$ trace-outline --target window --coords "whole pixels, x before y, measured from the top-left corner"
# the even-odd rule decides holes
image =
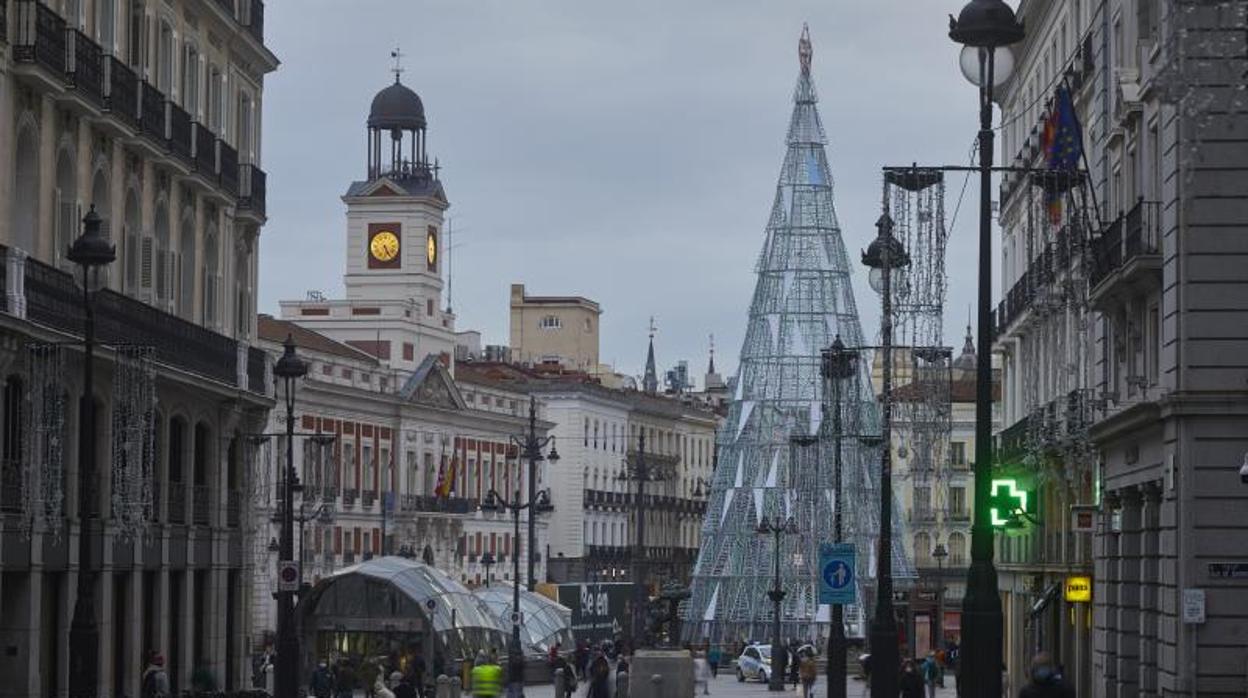
[[[224,123],[222,116],[222,89],[224,80],[220,68],[211,64],[208,69],[207,96],[207,126],[219,137],[224,138],[225,134],[223,129]]]
[[[924,486],[915,486],[913,492],[913,510],[916,517],[920,520],[928,518],[931,514],[931,492],[930,487]]]
[[[354,443],[343,443],[342,452],[342,457],[344,481],[344,487],[348,489],[355,489],[358,485],[355,467],[356,463],[355,456],[355,447]]]
[[[954,465],[965,465],[966,463],[965,450],[966,442],[951,442],[951,463]]]
[[[951,515],[955,518],[963,518],[966,514],[966,489],[963,487],[949,487],[949,503]]]
[[[419,471],[419,465],[415,451],[406,451],[405,459],[407,470],[407,494],[415,494],[420,492]]]
[[[362,462],[364,466],[364,472],[363,487],[370,490],[375,489],[377,484],[376,477],[376,463],[373,459],[373,451],[370,445],[366,444],[362,446]]]
[[[248,94],[240,90],[238,98],[237,115],[236,147],[240,158],[240,163],[252,163],[256,160],[252,152],[253,138],[252,121],[253,117],[252,100]]]
[[[434,302],[432,298],[426,300],[426,308],[427,316],[433,317],[434,311]]]
[[[115,48],[115,0],[96,0],[96,22],[95,31],[96,39],[106,54],[112,54]]]
[[[183,107],[190,115],[192,119],[198,121],[199,97],[199,56],[195,46],[188,43],[185,47],[183,59],[182,74],[182,90],[181,94]]]
[[[129,5],[128,52],[128,63],[142,77],[145,64],[145,51],[146,47],[145,34],[146,20],[144,4],[139,0],[131,0]]]
[[[219,262],[219,254],[217,232],[215,221],[216,211],[210,208],[208,217],[211,221],[206,230],[204,245],[203,276],[204,289],[203,302],[203,323],[209,327],[214,327],[218,324]]]
[[[180,225],[181,229],[179,249],[178,292],[178,311],[185,319],[193,319],[194,284],[196,264],[194,208],[188,205],[184,210]]]
[[[174,61],[174,48],[173,29],[169,24],[162,22],[159,31],[157,66],[157,89],[165,95],[172,97]]]
[[[1159,378],[1159,370],[1161,345],[1160,316],[1159,306],[1155,304],[1149,307],[1147,318],[1147,376],[1149,385],[1157,385]]]
[[[561,319],[553,315],[543,316],[539,322],[539,329],[552,330],[557,330],[562,328]]]

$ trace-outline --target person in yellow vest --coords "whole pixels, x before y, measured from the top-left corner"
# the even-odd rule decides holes
[[[472,694],[477,698],[495,698],[501,693],[503,672],[501,666],[490,660],[488,656],[483,650],[477,653],[475,666],[471,670],[471,684]]]

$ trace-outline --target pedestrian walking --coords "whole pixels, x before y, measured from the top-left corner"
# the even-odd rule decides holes
[[[164,668],[164,656],[154,651],[149,653],[148,663],[142,675],[141,688],[141,698],[170,698],[170,688],[168,676]]]
[[[707,656],[708,662],[710,666],[712,677],[717,677],[718,670],[722,657],[722,652],[718,645],[711,645],[708,650]]]
[[[709,662],[702,653],[695,653],[694,658],[694,690],[695,696],[700,693],[703,695],[709,695],[709,683],[711,676],[711,671]]]
[[[901,676],[899,683],[900,698],[924,698],[924,682],[917,669],[914,661],[910,659],[906,659],[903,663]]]
[[[925,686],[928,698],[935,698],[940,676],[940,668],[936,658],[934,652],[929,652],[927,656],[923,661],[920,668],[920,672]]]
[[[391,689],[395,698],[416,698],[416,690],[401,671],[395,671],[390,675]]]
[[[310,688],[315,698],[332,698],[334,687],[334,678],[333,673],[329,668],[326,660],[321,660],[311,676],[310,683]]]
[[[477,698],[495,698],[502,692],[503,672],[501,666],[491,660],[485,652],[481,651],[477,656],[477,661],[471,672],[471,682],[472,694]]]
[[[1066,684],[1058,674],[1050,656],[1047,652],[1041,652],[1034,656],[1031,664],[1030,681],[1019,691],[1019,698],[1074,698],[1075,694],[1074,690]]]
[[[802,687],[802,698],[812,698],[812,690],[818,674],[817,664],[812,654],[808,652],[802,654],[799,664],[799,675]]]
[[[610,666],[605,656],[599,654],[590,662],[586,698],[610,698]]]
[[[356,683],[354,670],[345,658],[339,664],[337,671],[335,672],[334,691],[336,698],[353,698]]]

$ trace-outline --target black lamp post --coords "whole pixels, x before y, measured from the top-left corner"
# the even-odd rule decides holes
[[[480,559],[481,564],[485,567],[485,585],[488,589],[490,585],[490,581],[491,567],[497,562],[492,552],[487,552],[482,555]]]
[[[936,561],[938,566],[937,583],[937,607],[935,629],[935,647],[938,649],[944,645],[943,634],[943,596],[944,590],[943,567],[944,560],[948,555],[946,547],[938,542],[931,554]]]
[[[658,481],[664,477],[659,465],[646,462],[646,447],[645,426],[638,428],[638,448],[635,459],[629,459],[626,455],[624,469],[616,478],[622,480],[637,480],[637,487],[633,509],[635,521],[635,536],[631,566],[631,573],[633,581],[633,594],[630,624],[631,646],[634,651],[644,645],[648,641],[645,626],[647,592],[645,571],[646,567],[645,524],[645,486],[648,481]]]
[[[852,377],[856,371],[858,351],[847,349],[837,334],[830,348],[823,351],[821,371],[825,384],[824,396],[831,396],[829,404],[833,414],[834,474],[834,541],[841,544],[843,535],[842,510],[842,444],[843,432],[841,383]],[[827,653],[828,698],[846,698],[846,663],[847,644],[844,629],[844,610],[842,604],[833,604],[831,611],[831,625]]]
[[[520,562],[519,551],[520,529],[520,511],[531,509],[530,518],[536,513],[545,513],[553,510],[548,489],[535,492],[533,498],[526,502],[522,502],[519,482],[511,501],[506,500],[495,490],[491,489],[481,507],[485,511],[508,511],[512,513],[514,526],[512,558],[513,564],[513,602],[511,618],[512,631],[508,646],[508,698],[523,697],[524,675],[524,658],[520,635],[520,628],[522,620],[520,609]]]
[[[907,267],[911,261],[901,242],[892,235],[893,221],[886,211],[877,221],[878,236],[862,255],[863,264],[871,268],[870,285],[882,296],[882,438],[879,547],[877,558],[877,588],[875,612],[870,631],[870,649],[872,669],[871,694],[873,698],[894,698],[898,695],[899,661],[898,632],[893,604],[892,553],[892,487],[891,454],[892,368],[892,277],[895,270]]]
[[[991,425],[992,395],[991,349],[993,330],[992,302],[991,171],[993,158],[992,97],[994,85],[1007,80],[1014,64],[1008,46],[1024,39],[1024,29],[1009,6],[1001,0],[972,0],[962,9],[957,19],[950,18],[950,39],[964,46],[960,62],[965,76],[979,87],[980,113],[978,138],[980,185],[977,334],[974,517],[972,529],[971,560],[963,606],[961,663],[959,681],[964,696],[1000,696],[1001,688],[1003,621],[997,576],[993,561],[993,536],[988,506],[993,458]]]
[[[511,442],[518,447],[522,458],[528,461],[528,500],[531,504],[538,495],[536,487],[537,463],[543,459],[552,464],[557,463],[560,459],[555,442],[555,436],[538,437],[536,425],[536,399],[531,394],[529,410],[529,427],[527,433],[518,436],[514,435],[510,437]],[[536,530],[536,518],[531,511],[528,520],[527,579],[527,590],[535,591],[535,563],[537,551]],[[551,447],[548,454],[543,455],[542,450],[548,443]],[[516,577],[517,584],[520,577]]]
[[[71,698],[85,698],[96,695],[98,684],[98,655],[100,638],[94,605],[94,589],[96,562],[93,558],[87,522],[94,513],[92,505],[96,498],[96,454],[95,407],[93,393],[94,327],[93,286],[98,280],[98,271],[115,260],[115,247],[101,231],[102,221],[93,204],[83,220],[83,233],[69,247],[67,258],[82,269],[84,316],[84,352],[82,393],[80,398],[78,459],[79,469],[79,554],[76,597],[69,638],[70,665],[69,676],[69,694]]]
[[[786,662],[782,661],[784,648],[781,625],[782,602],[786,595],[782,585],[780,558],[782,536],[790,534],[798,534],[797,521],[791,517],[783,521],[777,515],[774,520],[764,517],[756,529],[760,535],[774,535],[774,574],[773,589],[767,593],[773,604],[773,634],[771,652],[771,668],[768,687],[770,691],[784,691]]]
[[[294,526],[293,497],[296,480],[293,462],[293,443],[295,423],[294,413],[296,381],[306,375],[308,369],[307,364],[296,355],[296,348],[292,336],[288,335],[284,345],[284,351],[273,369],[274,376],[282,381],[285,389],[284,399],[286,411],[286,466],[283,476],[284,481],[279,548],[279,571],[292,561],[294,556],[293,533]],[[296,698],[298,682],[299,640],[296,633],[294,613],[294,591],[279,590],[277,596],[278,608],[276,648],[275,694],[276,698]]]

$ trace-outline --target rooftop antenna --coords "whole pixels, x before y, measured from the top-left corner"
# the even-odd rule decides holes
[[[454,257],[451,252],[452,248],[453,217],[448,217],[445,239],[446,245],[446,253],[447,299],[446,314],[453,314],[453,306],[452,302],[453,292],[452,278],[453,268],[452,262]]]
[[[709,359],[708,374],[715,374],[714,355],[715,351],[714,340],[714,334],[710,332],[709,339]]]
[[[401,66],[401,60],[404,55],[401,51],[400,47],[396,46],[395,50],[392,50],[390,55],[394,60],[394,66],[391,70],[394,74],[396,83],[400,82],[400,74],[405,71]]]

